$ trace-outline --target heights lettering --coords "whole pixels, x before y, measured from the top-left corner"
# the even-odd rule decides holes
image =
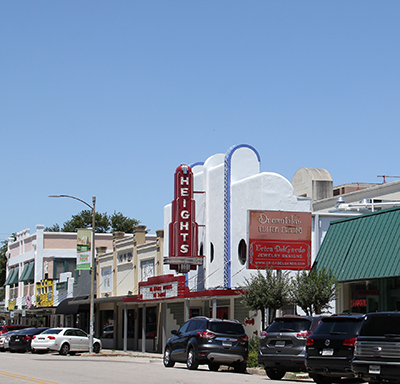
[[[191,168],[184,163],[176,169],[175,176],[175,195],[172,204],[172,221],[170,224],[170,236],[169,257],[198,257],[197,243],[198,235],[198,226],[195,220],[195,201],[193,198],[193,174]],[[170,268],[175,269],[179,268],[171,262]],[[196,268],[191,266],[191,270]]]

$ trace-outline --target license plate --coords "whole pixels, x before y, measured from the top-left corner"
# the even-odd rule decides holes
[[[284,347],[285,345],[285,341],[276,341],[275,346],[276,347]]]
[[[45,338],[43,337],[38,337],[38,340],[45,340]]]
[[[322,351],[322,355],[325,356],[332,356],[334,353],[334,349],[332,348],[324,348]]]
[[[223,341],[222,344],[223,347],[232,347],[232,342],[228,341]]]
[[[369,374],[380,374],[381,371],[380,366],[376,365],[370,365],[369,368]]]

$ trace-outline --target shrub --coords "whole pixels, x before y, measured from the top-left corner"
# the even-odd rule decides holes
[[[259,366],[257,360],[258,352],[260,345],[260,338],[257,336],[253,336],[249,341],[249,356],[247,366],[250,368],[255,368]]]

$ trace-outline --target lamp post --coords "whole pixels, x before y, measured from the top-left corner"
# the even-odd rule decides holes
[[[93,354],[93,336],[94,330],[93,326],[94,316],[94,290],[95,260],[95,210],[96,198],[94,195],[92,198],[92,205],[81,199],[70,195],[49,195],[49,197],[54,197],[58,198],[62,197],[71,198],[79,201],[83,203],[89,207],[92,211],[92,228],[91,261],[91,279],[90,302],[90,322],[89,343],[89,352]]]

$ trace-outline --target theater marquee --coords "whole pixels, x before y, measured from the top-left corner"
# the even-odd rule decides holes
[[[249,246],[248,269],[264,269],[271,266],[273,269],[288,270],[294,270],[311,269],[311,224],[312,220],[311,213],[304,212],[262,211],[249,211]]]

